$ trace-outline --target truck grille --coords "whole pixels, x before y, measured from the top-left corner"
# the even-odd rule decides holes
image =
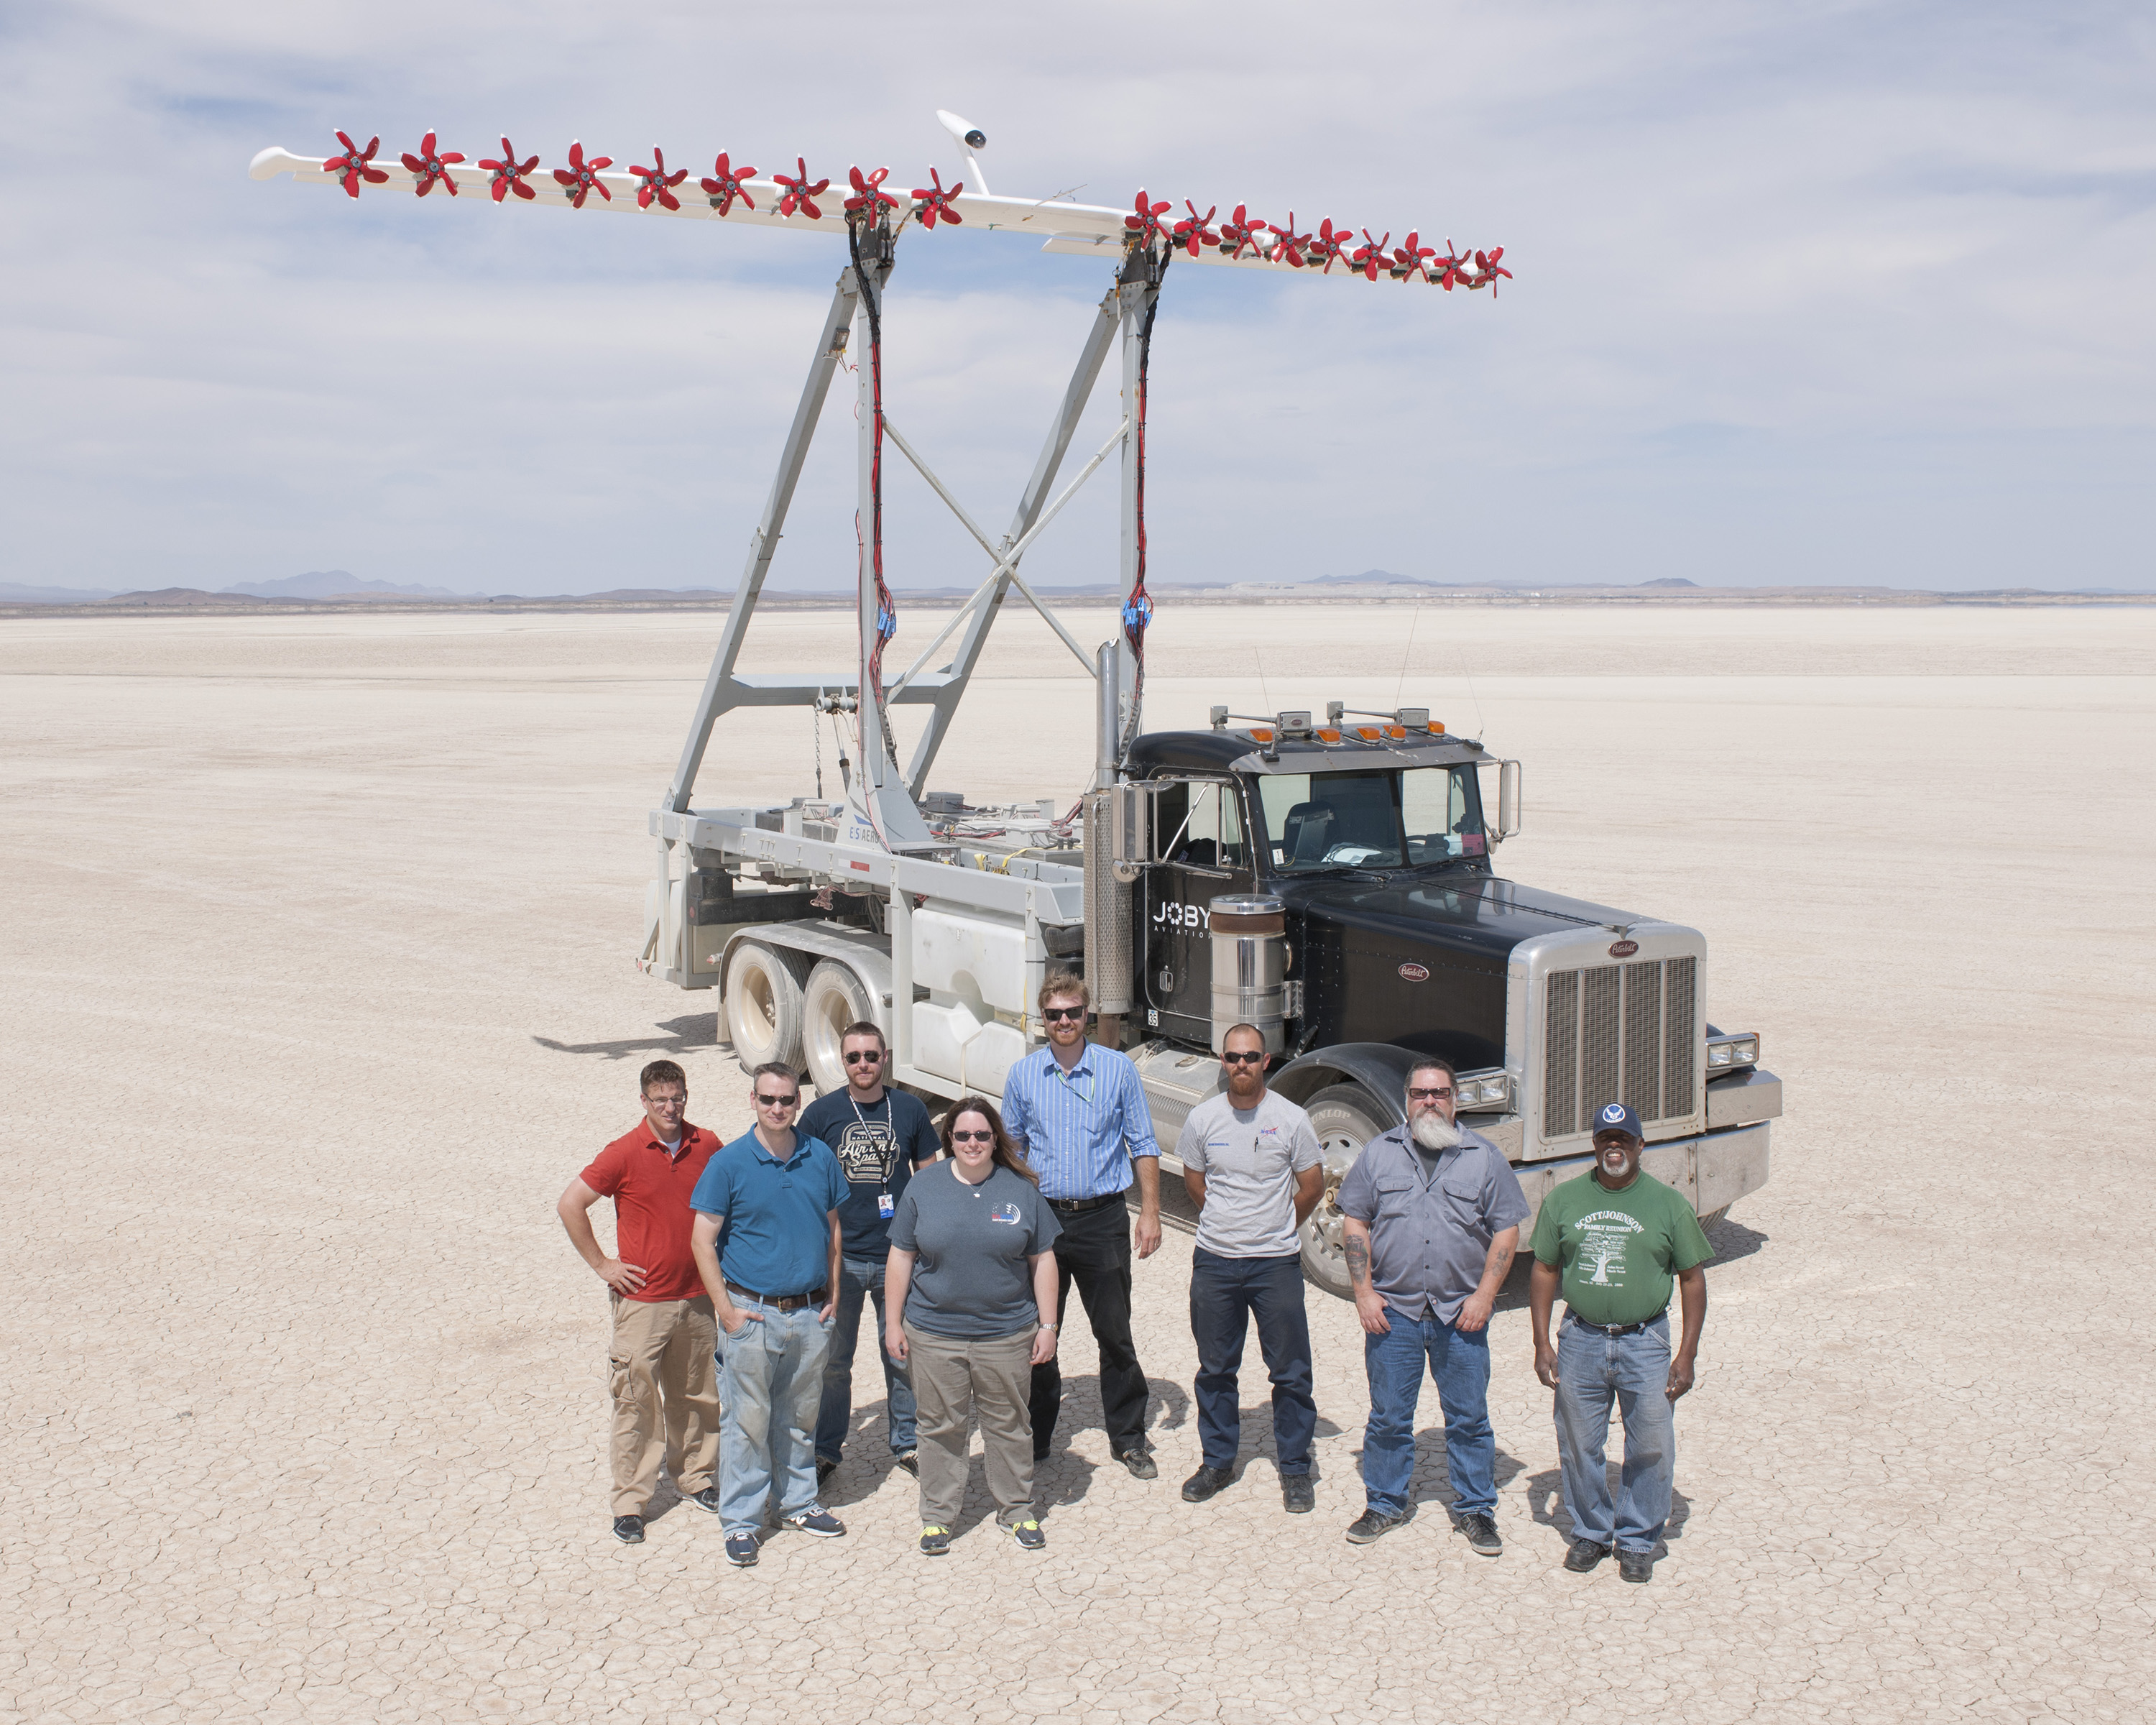
[[[1698,1059],[1695,1020],[1697,959],[1689,956],[1551,973],[1548,978],[1542,1136],[1546,1141],[1589,1131],[1594,1111],[1613,1098],[1631,1105],[1644,1123],[1691,1114]]]

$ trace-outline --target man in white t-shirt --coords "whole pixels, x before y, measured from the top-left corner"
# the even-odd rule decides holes
[[[1199,1365],[1194,1387],[1204,1459],[1181,1492],[1187,1502],[1206,1502],[1232,1481],[1240,1443],[1239,1369],[1249,1324],[1255,1319],[1260,1351],[1270,1377],[1276,1458],[1286,1509],[1306,1513],[1315,1504],[1310,1471],[1316,1421],[1312,1369],[1298,1230],[1324,1194],[1321,1147],[1306,1112],[1266,1088],[1264,1034],[1244,1024],[1226,1032],[1222,1057],[1224,1091],[1191,1110],[1177,1146],[1188,1195],[1200,1210],[1189,1301]]]

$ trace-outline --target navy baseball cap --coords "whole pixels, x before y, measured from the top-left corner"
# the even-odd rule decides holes
[[[1630,1106],[1619,1101],[1612,1101],[1597,1111],[1593,1130],[1597,1136],[1605,1132],[1621,1132],[1635,1139],[1641,1139],[1644,1136],[1638,1116]]]

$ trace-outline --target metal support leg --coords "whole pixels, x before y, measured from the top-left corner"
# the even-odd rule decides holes
[[[781,455],[778,470],[750,546],[748,556],[667,798],[666,808],[677,814],[688,810],[696,780],[716,720],[736,703],[730,684],[743,635],[756,608],[816,425],[843,352],[857,295],[853,274],[842,272],[818,339],[818,346]]]

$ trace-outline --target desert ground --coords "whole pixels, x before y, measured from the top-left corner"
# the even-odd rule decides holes
[[[1438,1407],[1425,1395],[1418,1518],[1376,1547],[1348,1547],[1366,1399],[1353,1310],[1313,1293],[1321,1427],[1317,1514],[1281,1512],[1255,1348],[1245,1365],[1245,1476],[1204,1507],[1176,1494],[1194,1463],[1185,1232],[1137,1271],[1160,1480],[1137,1483],[1106,1456],[1083,1322],[1066,1339],[1070,1446],[1044,1471],[1045,1553],[997,1539],[978,1482],[952,1556],[919,1560],[912,1484],[883,1455],[881,1380],[863,1348],[849,1458],[829,1496],[850,1537],[774,1539],[752,1572],[725,1566],[717,1521],[667,1498],[641,1548],[608,1537],[603,1291],[562,1238],[552,1203],[599,1144],[634,1122],[638,1065],[665,1053],[689,1069],[692,1117],[730,1136],[747,1125],[745,1077],[715,1036],[711,1003],[637,973],[647,834],[721,621],[711,614],[40,619],[0,622],[0,1056],[17,1242],[7,1255],[0,1507],[0,1721],[1200,1721],[1624,1718],[1861,1721],[2147,1718],[2156,1698],[2150,1226],[2153,954],[2148,763],[2156,747],[2156,611],[1419,612],[1334,607],[1160,615],[1147,708],[1156,726],[1291,706],[1414,702],[1526,763],[1527,826],[1498,855],[1504,874],[1703,927],[1714,1020],[1758,1032],[1789,1091],[1769,1185],[1718,1224],[1698,1388],[1680,1407],[1676,1521],[1650,1587],[1564,1574],[1555,1443],[1518,1278],[1493,1322],[1502,1558],[1478,1560],[1447,1527]],[[934,778],[973,798],[1071,793],[1091,761],[1091,685],[1038,623],[1010,616]],[[706,802],[809,791],[811,726],[795,712],[729,723],[705,768]],[[773,618],[744,668],[841,668],[851,649],[844,618]],[[941,622],[909,618],[897,653]]]

